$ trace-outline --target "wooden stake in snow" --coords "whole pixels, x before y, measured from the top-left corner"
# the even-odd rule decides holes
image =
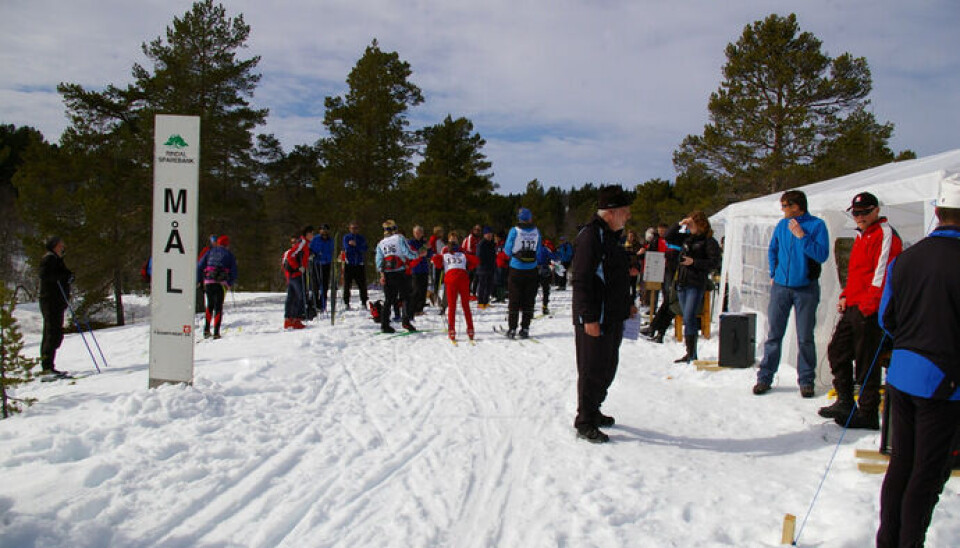
[[[783,521],[782,536],[781,544],[789,545],[793,545],[796,523],[796,516],[791,514],[786,514]]]

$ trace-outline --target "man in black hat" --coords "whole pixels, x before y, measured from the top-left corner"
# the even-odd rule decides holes
[[[624,321],[636,313],[629,291],[629,276],[638,274],[635,268],[631,273],[629,258],[619,242],[626,223],[630,217],[630,199],[619,185],[600,187],[598,210],[590,222],[581,229],[576,239],[575,251],[571,265],[573,296],[573,315],[578,373],[578,409],[574,424],[578,437],[593,443],[609,442],[609,437],[598,428],[613,426],[615,418],[600,413],[600,409],[617,370]]]
[[[847,282],[836,307],[841,316],[827,350],[833,378],[833,385],[837,394],[836,402],[819,410],[819,416],[833,419],[842,426],[847,425],[851,428],[879,430],[880,366],[874,362],[883,335],[877,317],[889,264],[902,252],[902,241],[897,233],[880,214],[879,200],[870,192],[862,192],[855,196],[849,209],[857,226],[857,234],[849,257]],[[859,401],[854,403],[854,384],[862,386]],[[856,405],[856,414],[850,416]]]
[[[54,236],[49,239],[46,244],[47,253],[42,258],[39,266],[40,282],[39,304],[43,319],[43,330],[40,350],[42,371],[43,375],[68,376],[67,372],[58,371],[55,367],[55,355],[63,340],[63,326],[65,310],[69,307],[67,301],[74,274],[66,267],[63,259],[65,244],[61,238]]]

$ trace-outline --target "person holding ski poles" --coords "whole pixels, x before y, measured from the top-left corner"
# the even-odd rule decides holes
[[[227,290],[233,287],[237,279],[237,265],[235,257],[229,249],[230,242],[228,236],[222,234],[217,240],[217,246],[210,249],[198,263],[197,270],[198,279],[202,281],[206,298],[205,320],[203,334],[204,338],[211,338],[211,321],[213,325],[213,339],[221,338],[220,331],[224,303]]]
[[[43,321],[43,330],[40,351],[42,375],[68,376],[67,372],[56,369],[55,364],[56,353],[63,340],[63,325],[65,311],[68,307],[70,288],[74,278],[73,273],[67,268],[63,259],[65,244],[61,238],[53,236],[45,243],[47,252],[41,260],[39,269],[40,285],[39,303]]]
[[[329,290],[334,249],[334,242],[329,233],[329,224],[320,224],[318,233],[310,240],[311,257],[314,269],[317,301],[315,303],[320,314],[326,312],[327,298]]]
[[[448,308],[447,312],[448,320],[448,334],[451,341],[456,341],[455,319],[457,299],[461,300],[469,340],[474,340],[474,329],[472,315],[470,308],[469,289],[470,280],[469,271],[474,270],[480,261],[475,254],[466,253],[459,247],[459,235],[454,231],[449,231],[447,238],[447,246],[443,248],[440,254],[434,256],[432,260],[436,268],[443,268]]]
[[[941,492],[950,477],[950,467],[960,430],[960,277],[956,271],[960,261],[960,173],[946,173],[941,180],[935,209],[938,225],[931,234],[901,253],[889,267],[878,313],[881,327],[893,340],[893,352],[887,374],[887,390],[892,438],[889,463],[880,493],[880,523],[875,542],[878,548],[922,547]],[[944,545],[955,543],[944,538]]]
[[[368,299],[365,266],[365,255],[368,249],[368,245],[364,236],[359,233],[359,225],[352,221],[349,225],[349,233],[342,238],[342,256],[345,263],[343,273],[343,301],[346,309],[350,311],[350,286],[355,281],[358,287],[361,301],[362,309],[366,309]]]
[[[287,282],[287,292],[284,310],[284,329],[301,329],[306,328],[302,321],[306,313],[303,274],[306,269],[302,242],[300,234],[295,234],[290,237],[290,248],[284,253],[281,263],[282,269]]]

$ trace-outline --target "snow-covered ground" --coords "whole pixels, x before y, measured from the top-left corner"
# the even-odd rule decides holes
[[[789,512],[803,521],[842,431],[815,411],[828,402],[823,380],[816,399],[800,399],[792,365],[783,365],[776,389],[761,398],[750,394],[755,370],[700,372],[691,365],[671,363],[684,351],[678,342],[624,341],[619,372],[603,410],[617,418],[609,445],[596,446],[574,438],[576,372],[568,292],[553,293],[554,316],[533,321],[534,341],[508,341],[492,331],[504,322],[504,305],[476,312],[478,344],[451,346],[434,307],[416,323],[426,333],[401,337],[382,336],[364,311],[347,311],[333,328],[326,319],[298,332],[282,332],[282,294],[239,294],[227,299],[224,339],[197,343],[194,385],[148,389],[148,308],[145,298],[129,297],[136,323],[96,332],[110,368],[74,382],[34,383],[19,393],[40,400],[22,415],[0,422],[0,546],[7,547],[448,547],[739,547],[780,545],[782,517]],[[877,448],[877,432],[849,431],[800,538],[799,546],[871,547],[878,520],[879,477],[857,471],[854,448]],[[928,547],[960,545],[960,503],[957,480],[951,480],[940,500],[928,538]],[[78,335],[68,335],[57,366],[77,373],[94,369]],[[36,304],[18,308],[29,355],[37,355],[40,327]],[[702,358],[716,357],[717,338],[700,342]]]

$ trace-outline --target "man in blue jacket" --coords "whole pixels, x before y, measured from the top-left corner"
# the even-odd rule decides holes
[[[820,298],[819,274],[829,254],[829,237],[825,222],[809,214],[805,194],[798,190],[784,192],[780,200],[784,217],[776,226],[768,249],[769,269],[772,285],[768,311],[769,330],[753,393],[759,395],[769,392],[781,358],[781,348],[791,308],[795,309],[797,337],[799,349],[797,365],[798,381],[802,397],[811,398],[815,395],[816,353],[814,335],[817,308]]]
[[[320,224],[319,233],[310,240],[310,255],[314,270],[314,277],[318,285],[316,308],[321,312],[325,312],[328,292],[330,285],[331,267],[334,250],[334,242],[329,233],[329,224]]]
[[[892,436],[891,457],[881,490],[880,524],[876,539],[877,548],[922,547],[940,494],[950,475],[951,452],[960,433],[960,244],[960,172],[942,178],[935,211],[940,224],[930,235],[902,253],[889,267],[879,313],[880,326],[893,338],[893,352],[887,376]]]
[[[345,261],[343,289],[343,301],[348,311],[350,307],[350,285],[354,280],[358,286],[363,310],[367,309],[367,288],[364,259],[368,247],[364,236],[359,233],[359,226],[355,221],[349,224],[349,233],[343,237],[342,246],[344,253]]]

